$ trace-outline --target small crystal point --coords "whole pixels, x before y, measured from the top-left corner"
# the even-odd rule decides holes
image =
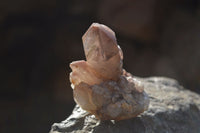
[[[86,83],[90,85],[98,84],[102,82],[103,82],[103,80],[99,78],[97,77],[99,77],[95,72],[95,70],[94,70],[90,67],[86,61],[82,60],[80,61],[75,61],[70,64],[70,68],[71,68],[73,72],[70,75],[70,79],[71,83],[74,83],[72,84],[77,85],[82,82]]]

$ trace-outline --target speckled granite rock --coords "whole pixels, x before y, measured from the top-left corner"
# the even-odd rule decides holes
[[[172,79],[161,77],[153,77],[149,78],[140,79],[145,87],[145,90],[150,97],[150,104],[149,109],[142,114],[137,117],[128,120],[118,121],[101,121],[96,119],[93,115],[89,115],[87,112],[83,111],[80,107],[76,106],[73,111],[71,115],[65,120],[60,123],[54,123],[50,132],[51,133],[87,133],[120,133],[124,132],[125,133],[170,133],[200,133],[200,96],[190,91],[186,90],[181,86],[179,85],[177,81]]]

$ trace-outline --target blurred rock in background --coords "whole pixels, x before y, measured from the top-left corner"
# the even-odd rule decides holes
[[[73,61],[85,58],[82,45],[81,38],[91,23],[96,22],[105,24],[115,30],[118,42],[124,52],[124,66],[128,71],[137,76],[145,77],[152,76],[165,76],[177,79],[183,85],[187,88],[197,92],[200,92],[200,14],[200,1],[196,0],[127,0],[123,1],[117,0],[88,0],[84,1],[78,0],[58,0],[60,1],[46,0],[43,1],[23,0],[18,1],[10,0],[0,2],[0,57],[1,61],[0,70],[0,89],[0,103],[1,107],[0,114],[0,132],[20,132],[39,133],[48,132],[52,123],[61,121],[70,114],[75,104],[73,98],[68,77],[71,70],[69,69],[68,64]]]

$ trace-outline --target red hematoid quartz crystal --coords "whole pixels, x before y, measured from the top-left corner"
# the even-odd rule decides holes
[[[103,24],[93,23],[89,28],[82,38],[86,60],[75,61],[70,64],[72,71],[70,74],[70,78],[72,89],[73,87],[74,98],[77,104],[83,109],[93,114],[98,118],[104,120],[117,120],[128,119],[136,116],[146,110],[147,110],[149,103],[149,99],[147,95],[144,91],[143,87],[140,81],[132,76],[131,74],[126,72],[122,67],[123,54],[121,49],[117,44],[115,33],[109,28]]]

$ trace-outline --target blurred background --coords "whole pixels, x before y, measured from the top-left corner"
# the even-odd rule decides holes
[[[52,124],[64,120],[71,112],[75,104],[73,100],[72,91],[68,77],[70,72],[69,63],[76,60],[85,59],[83,49],[81,38],[84,33],[93,22],[97,22],[105,24],[114,30],[116,34],[118,42],[124,53],[124,68],[129,72],[139,77],[164,76],[177,79],[180,84],[193,91],[200,93],[200,0],[108,0],[42,0],[7,0],[5,1],[0,1],[0,89],[0,132],[5,133],[15,132],[16,133],[42,133],[49,132]]]

